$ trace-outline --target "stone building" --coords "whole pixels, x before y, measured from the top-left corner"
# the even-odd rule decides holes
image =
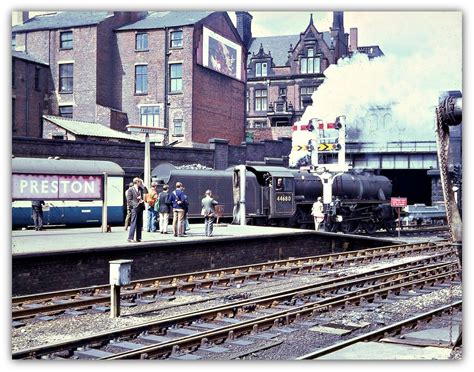
[[[308,25],[302,33],[295,35],[264,37],[253,37],[251,27],[252,15],[247,12],[237,12],[237,28],[249,52],[247,65],[246,116],[246,136],[248,141],[267,139],[276,139],[282,137],[291,137],[291,126],[301,118],[307,106],[313,104],[311,95],[323,83],[325,78],[324,71],[332,64],[337,63],[338,59],[349,56],[356,51],[367,54],[370,59],[383,54],[378,46],[366,47],[358,47],[357,42],[357,29],[351,28],[351,44],[349,44],[349,34],[345,32],[344,25],[343,12],[336,10],[333,14],[333,24],[329,31],[319,31],[313,23],[312,14]]]
[[[88,122],[96,122],[125,133],[127,124],[155,126],[169,129],[165,142],[179,143],[184,146],[198,146],[207,145],[210,138],[227,138],[232,145],[240,144],[244,138],[245,106],[246,54],[238,33],[226,12],[99,12],[66,11],[38,15],[12,27],[12,45],[16,51],[21,51],[49,67],[50,83],[46,86],[48,106],[42,113]],[[41,124],[30,120],[26,126],[38,128],[17,135],[42,136]],[[19,126],[19,111],[14,107],[14,128]]]

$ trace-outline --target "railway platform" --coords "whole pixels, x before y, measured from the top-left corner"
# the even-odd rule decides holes
[[[213,237],[205,237],[203,224],[192,224],[187,237],[176,237],[172,234],[165,234],[144,232],[140,243],[127,243],[127,233],[121,226],[113,227],[110,233],[102,233],[99,227],[71,229],[51,228],[41,231],[24,230],[12,231],[12,289],[13,295],[47,292],[103,284],[109,282],[109,261],[123,259],[133,260],[132,269],[132,280],[139,279],[264,262],[292,257],[296,258],[397,244],[394,240],[333,233],[317,232],[309,230],[267,227],[228,225],[215,225]]]
[[[127,233],[122,226],[113,226],[110,233],[102,233],[100,227],[76,228],[47,228],[43,231],[25,230],[12,231],[12,254],[48,252],[61,252],[73,250],[113,247],[138,247],[151,244],[155,245],[175,243],[179,244],[214,239],[220,239],[285,234],[298,234],[304,231],[300,229],[274,228],[251,226],[242,227],[238,225],[224,224],[214,225],[214,236],[210,238],[205,236],[203,224],[190,224],[191,228],[184,237],[174,237],[173,233],[164,234],[143,231],[141,243],[127,243]]]

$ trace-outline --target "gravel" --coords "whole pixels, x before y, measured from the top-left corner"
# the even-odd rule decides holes
[[[350,275],[421,258],[417,256],[386,260],[367,265],[358,265],[305,275],[292,275],[286,278],[260,281],[256,284],[243,284],[239,288],[233,287],[226,290],[216,290],[207,294],[185,293],[178,292],[172,301],[161,301],[145,305],[121,309],[121,317],[112,320],[109,313],[88,313],[76,317],[63,315],[49,321],[27,321],[25,326],[18,328],[12,328],[12,352],[47,344],[66,341],[99,333],[118,328],[128,327],[177,315],[237,300],[241,298],[261,296],[272,292],[326,280],[329,275],[337,272],[339,276]],[[415,311],[421,311],[447,302],[454,297],[461,297],[462,293],[461,285],[451,287],[391,304],[386,304],[372,312],[356,310],[337,310],[320,315],[325,318],[329,316],[335,320],[345,322],[368,322],[378,324],[397,321],[402,319]],[[272,341],[286,341],[277,346],[243,357],[245,359],[274,359],[287,360],[311,351],[319,344],[324,344],[327,340],[336,337],[309,331],[304,327],[295,326],[301,331],[281,335]],[[220,359],[224,355],[208,353],[207,359]],[[457,359],[458,354],[462,355],[462,350],[454,354],[453,359]]]

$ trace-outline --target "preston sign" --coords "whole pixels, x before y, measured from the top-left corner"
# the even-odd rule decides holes
[[[103,180],[103,176],[99,176],[55,175],[24,174],[12,174],[12,200],[33,200],[37,199],[44,200],[59,200],[102,199]]]

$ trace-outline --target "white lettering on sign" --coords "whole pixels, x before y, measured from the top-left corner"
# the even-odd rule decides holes
[[[48,199],[67,200],[90,199],[102,199],[102,176],[77,176],[55,175],[19,174],[13,174],[12,197],[14,200],[19,199]]]

